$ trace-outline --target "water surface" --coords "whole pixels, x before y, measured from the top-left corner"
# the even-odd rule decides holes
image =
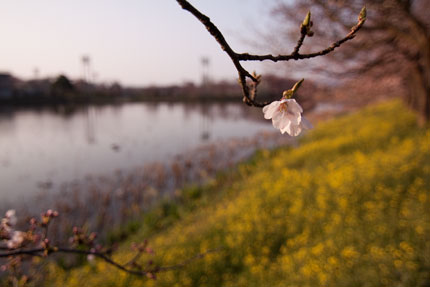
[[[174,156],[196,147],[203,143],[236,137],[249,137],[260,131],[272,129],[270,122],[261,120],[262,114],[260,109],[251,108],[239,103],[188,104],[184,103],[129,103],[120,105],[88,106],[72,110],[64,108],[50,109],[28,109],[22,110],[4,109],[0,110],[0,201],[16,200],[34,193],[41,189],[55,189],[62,183],[81,179],[88,175],[103,175],[110,174],[116,170],[131,168],[155,161],[165,161]]]

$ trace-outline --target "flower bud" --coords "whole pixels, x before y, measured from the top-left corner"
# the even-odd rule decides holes
[[[309,11],[306,16],[302,24],[303,26],[307,27],[311,26],[310,25],[311,12]]]
[[[286,90],[283,92],[283,96],[282,99],[290,99],[293,95],[293,93],[291,89],[290,90]]]
[[[365,5],[361,10],[359,15],[358,20],[361,21],[366,20],[367,15],[367,11]]]
[[[293,94],[294,93],[298,90],[302,83],[303,83],[304,79],[302,79],[296,83],[295,84],[292,89]]]
[[[29,220],[30,225],[35,226],[37,225],[37,219],[33,217]]]
[[[261,75],[257,74],[254,70],[252,73],[252,75],[257,81],[258,84],[261,80]]]
[[[97,236],[98,235],[94,232],[92,232],[89,236],[88,238],[91,242],[95,240]]]
[[[46,226],[49,222],[50,221],[50,217],[45,215],[42,215],[41,220],[41,222],[42,226]]]

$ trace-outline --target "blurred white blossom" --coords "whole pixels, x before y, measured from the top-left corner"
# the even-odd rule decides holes
[[[10,210],[8,210],[5,214],[5,218],[6,218],[9,225],[12,226],[16,225],[17,222],[16,211],[12,209]]]
[[[0,238],[11,238],[12,236],[13,229],[11,228],[17,223],[17,219],[15,210],[9,210],[5,213],[5,217],[1,219],[0,226]]]
[[[25,232],[19,231],[13,231],[12,234],[11,238],[6,242],[8,248],[12,249],[20,247],[23,242],[25,238]]]
[[[87,259],[89,262],[93,262],[95,259],[95,255],[93,254],[89,254],[87,255]]]

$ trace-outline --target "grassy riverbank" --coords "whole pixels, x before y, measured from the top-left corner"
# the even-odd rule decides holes
[[[161,265],[177,264],[196,254],[215,248],[220,249],[177,270],[158,274],[158,280],[141,279],[131,276],[100,261],[67,272],[53,265],[49,267],[49,281],[43,286],[427,286],[430,282],[430,150],[430,132],[417,127],[414,115],[404,109],[399,102],[391,102],[321,124],[302,139],[298,148],[285,147],[273,151],[261,150],[249,162],[239,165],[234,171],[226,172],[202,188],[189,188],[182,191],[175,202],[166,202],[142,219],[143,224],[134,236],[122,245],[114,257],[118,262],[126,262],[132,255],[128,243],[148,239],[155,252],[153,260]]]

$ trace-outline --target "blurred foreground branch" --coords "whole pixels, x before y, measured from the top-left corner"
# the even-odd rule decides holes
[[[42,214],[40,221],[32,217],[29,221],[29,228],[25,231],[14,230],[17,219],[14,210],[9,210],[1,221],[0,228],[0,244],[0,258],[6,258],[6,262],[0,266],[0,271],[10,273],[10,281],[21,280],[24,276],[26,282],[32,279],[29,276],[21,274],[22,264],[24,261],[33,257],[47,257],[54,254],[65,254],[86,255],[88,261],[92,261],[96,258],[102,260],[116,268],[130,274],[155,279],[157,273],[173,270],[183,267],[195,260],[202,258],[206,255],[220,250],[220,248],[211,249],[191,257],[175,265],[163,266],[158,266],[149,259],[140,264],[141,258],[145,253],[151,255],[155,252],[148,246],[148,240],[138,244],[133,243],[131,247],[134,252],[134,256],[126,263],[120,263],[111,258],[114,248],[106,248],[99,244],[95,244],[96,234],[85,232],[82,228],[76,227],[73,228],[73,235],[69,240],[71,247],[59,247],[52,243],[53,239],[48,236],[48,229],[52,220],[58,216],[58,212],[50,210]]]

